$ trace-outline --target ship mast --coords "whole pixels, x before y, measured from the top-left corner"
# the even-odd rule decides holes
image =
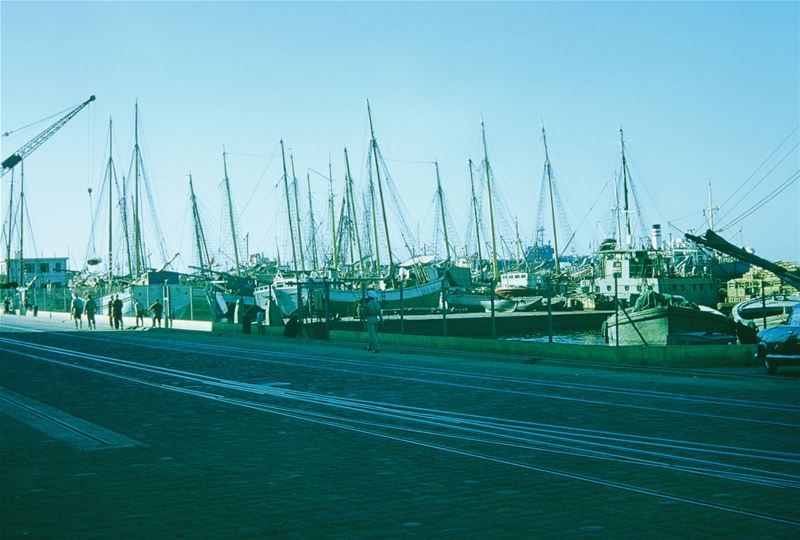
[[[369,167],[368,184],[372,223],[374,242],[374,264],[373,273],[377,276],[380,272],[381,265],[380,260],[380,252],[378,240],[377,211],[376,211],[375,192],[372,171],[372,167]],[[371,152],[369,159],[371,164],[373,161]]]
[[[108,185],[108,263],[108,275],[109,289],[113,283],[113,221],[112,217],[113,213],[113,185],[112,172],[114,167],[113,162],[113,124],[111,116],[109,119],[109,157],[106,174],[106,178]]]
[[[496,237],[494,217],[492,192],[491,185],[491,174],[485,134],[485,126],[482,118],[481,123],[485,169],[488,194],[492,240],[492,251],[493,273],[493,278],[495,282],[499,282],[499,275],[496,244]]]
[[[389,265],[387,274],[391,277],[393,267],[392,252],[389,233],[384,201],[378,156],[377,142],[374,133],[369,101],[367,99],[368,115],[371,138],[371,143],[373,154],[379,195],[380,199],[381,209],[389,259]],[[376,236],[376,244],[377,242],[377,234]],[[377,252],[377,244],[376,249]]]
[[[198,254],[199,265],[201,269],[201,272],[205,273],[206,268],[210,269],[210,258],[203,228],[198,209],[195,193],[193,187],[193,182],[191,172],[189,175],[189,185],[192,210],[195,233],[195,238]]]
[[[318,269],[318,258],[316,238],[316,227],[313,210],[312,196],[311,192],[310,173],[307,173],[307,184],[308,190],[309,210],[310,228],[312,248],[312,270]]]
[[[474,215],[476,235],[478,260],[478,268],[481,272],[482,277],[482,255],[480,233],[480,225],[477,200],[475,192],[473,172],[473,162],[469,158],[468,163],[469,167],[470,179],[472,206]]]
[[[553,232],[554,254],[554,262],[556,275],[560,274],[559,254],[556,224],[556,220],[554,198],[554,188],[552,178],[552,173],[548,150],[544,124],[541,125],[545,154],[545,170],[547,175],[549,190],[549,194]]]
[[[714,214],[717,209],[713,205],[712,192],[712,188],[710,180],[708,183],[708,206],[706,210],[707,213],[706,216],[708,224],[708,228],[713,231],[714,229]]]
[[[625,147],[622,128],[621,125],[619,129],[620,137],[622,164],[623,184],[624,210],[625,214],[626,236],[626,248],[631,248],[632,240],[632,234],[630,216],[629,198],[628,191],[628,168],[625,153]]]
[[[232,199],[230,187],[230,182],[227,169],[226,153],[223,145],[223,156],[224,180],[227,196],[229,220],[233,245],[235,268],[236,275],[240,275],[240,265],[239,258],[237,237],[236,233]]]
[[[287,207],[287,212],[291,242],[293,266],[295,272],[298,272],[293,225],[290,197],[288,183],[288,177],[285,156],[284,142],[281,138],[280,142],[282,157],[283,173],[283,177]]]
[[[447,225],[444,201],[439,170],[438,161],[434,161],[437,181],[437,191],[442,219],[442,223],[445,246],[446,247],[447,261],[450,261],[451,257],[450,250],[450,245],[448,237]]]
[[[338,266],[337,239],[336,234],[335,215],[332,167],[331,158],[329,154],[329,208],[331,225],[332,245],[332,265],[335,270]]]
[[[14,170],[12,169],[11,173],[12,173],[10,185],[8,216],[7,215],[8,223],[8,227],[6,247],[6,283],[11,283],[11,252],[12,236],[13,214],[14,185]]]
[[[140,150],[138,142],[138,100],[135,104],[135,134],[134,157],[134,172],[135,176],[134,183],[134,250],[135,254],[134,258],[135,268],[133,279],[138,279],[142,270],[143,260],[143,252],[141,243],[140,214],[140,204],[139,195],[140,191],[139,182],[140,173],[139,168],[140,154]]]
[[[19,212],[20,216],[19,227],[19,274],[20,278],[19,285],[22,289],[25,286],[23,256],[24,217],[25,206],[24,197],[24,161],[19,161],[20,169],[20,203]]]
[[[293,155],[290,151],[290,160],[293,179],[293,187],[295,206],[295,217],[297,229],[298,247],[300,258],[300,263],[301,271],[305,271],[304,253],[303,248],[302,235],[301,220],[299,207],[298,188],[298,181],[295,173],[295,169]]]
[[[355,239],[359,260],[359,266],[362,276],[364,273],[362,248],[358,228],[358,220],[356,214],[356,207],[354,202],[353,187],[353,180],[351,174],[348,153],[346,148],[344,148],[344,154],[346,169],[346,195],[348,199],[348,217],[352,224],[355,235]]]

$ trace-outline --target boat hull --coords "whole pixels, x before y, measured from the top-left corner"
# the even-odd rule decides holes
[[[676,340],[675,336],[671,341],[669,336],[674,336],[695,333],[723,334],[732,336],[736,335],[735,323],[729,318],[717,313],[678,306],[663,306],[635,312],[629,311],[627,317],[623,312],[619,312],[619,325],[615,314],[605,322],[607,339],[610,345],[631,345],[665,345]]]

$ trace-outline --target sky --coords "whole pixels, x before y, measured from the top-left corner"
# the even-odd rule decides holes
[[[369,136],[366,102],[370,101],[377,140],[402,203],[409,228],[427,244],[434,242],[436,176],[432,161],[438,160],[452,235],[465,244],[470,210],[468,159],[482,160],[481,119],[485,121],[488,152],[506,224],[517,222],[523,243],[533,239],[544,160],[541,124],[546,126],[549,155],[567,220],[576,234],[571,245],[581,254],[612,234],[613,176],[620,168],[620,126],[624,131],[627,156],[643,213],[640,225],[661,224],[667,238],[706,229],[709,182],[721,235],[772,260],[800,260],[800,132],[800,4],[796,2],[585,2],[441,3],[99,2],[0,2],[0,129],[3,160],[57,118],[25,126],[69,109],[95,94],[97,99],[25,160],[25,194],[31,225],[26,231],[26,256],[69,256],[72,269],[83,269],[87,258],[105,253],[107,216],[96,210],[106,162],[109,118],[114,122],[114,158],[119,176],[127,174],[133,146],[134,104],[139,103],[142,153],[167,256],[178,270],[196,264],[188,188],[191,173],[212,250],[220,249],[219,262],[231,253],[222,186],[224,145],[242,251],[289,257],[279,140],[294,158],[303,206],[307,206],[306,175],[310,175],[317,222],[326,220],[328,160],[332,165],[337,208],[344,188],[343,148],[348,147],[355,183],[364,186]],[[8,216],[11,173],[3,176],[0,215]],[[152,239],[147,247],[154,267],[163,263]],[[782,192],[749,214],[750,209],[787,182]],[[329,233],[321,226],[316,234],[321,246]],[[399,244],[398,224],[391,224],[393,243]],[[156,236],[150,219],[143,217],[148,235]]]

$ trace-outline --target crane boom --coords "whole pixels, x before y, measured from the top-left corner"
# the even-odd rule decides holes
[[[55,122],[24,145],[18,150],[2,161],[2,171],[0,171],[0,177],[3,176],[53,135],[90,103],[96,99],[93,94],[85,101],[61,118]]]

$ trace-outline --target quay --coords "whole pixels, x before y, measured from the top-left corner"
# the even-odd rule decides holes
[[[442,336],[492,338],[492,318],[490,313],[447,313],[445,317],[441,314],[404,315],[402,319],[398,315],[384,316],[384,323],[381,331],[390,334],[407,334],[423,336]],[[495,337],[521,337],[531,334],[548,333],[548,314],[544,312],[510,312],[494,314]],[[602,324],[614,311],[557,311],[552,313],[553,331],[557,333],[568,331],[595,331],[599,333]],[[364,324],[356,318],[346,318],[331,322],[331,329],[351,331],[360,331]]]

